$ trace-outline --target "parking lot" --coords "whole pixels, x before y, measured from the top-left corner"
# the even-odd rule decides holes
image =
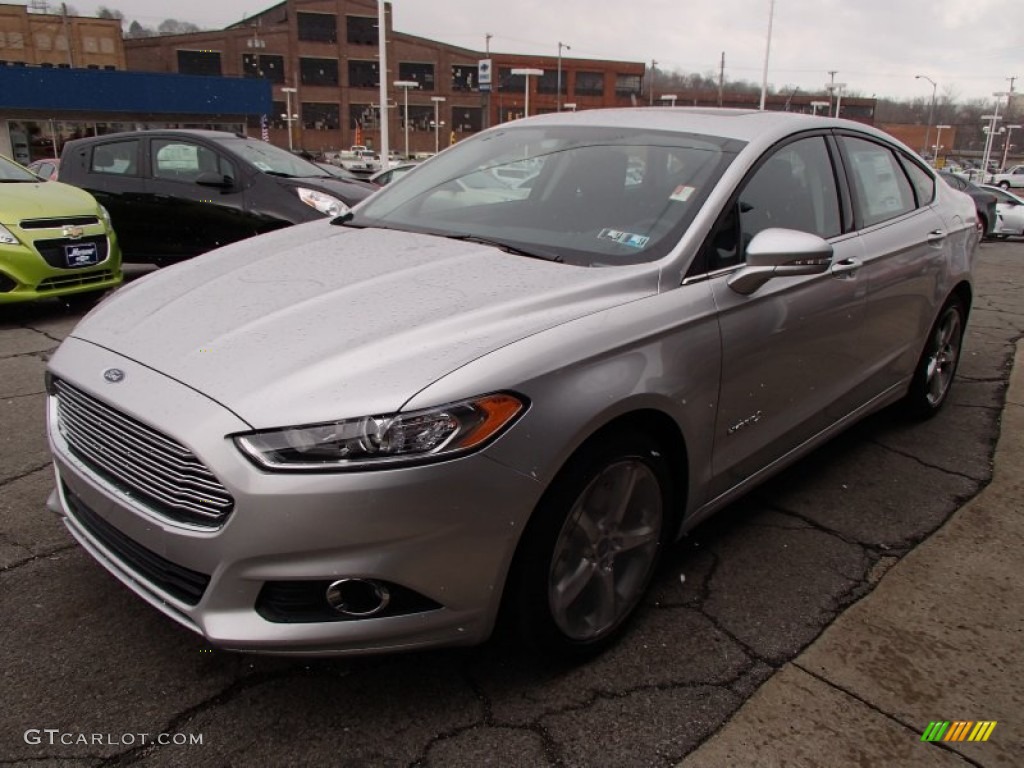
[[[54,302],[0,309],[0,595],[5,640],[0,646],[6,714],[0,722],[0,761],[69,765],[287,765],[460,766],[498,765],[671,766],[710,736],[773,672],[812,641],[842,610],[870,590],[893,564],[988,482],[1013,342],[1024,333],[1024,242],[985,243],[979,251],[975,300],[956,386],[949,407],[929,423],[911,424],[884,412],[869,419],[693,532],[669,552],[632,630],[616,648],[586,665],[563,667],[498,641],[475,649],[339,660],[287,659],[218,652],[137,599],[79,549],[44,503],[53,485],[43,425],[45,360],[77,322]]]

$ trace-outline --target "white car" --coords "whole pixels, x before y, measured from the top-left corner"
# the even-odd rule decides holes
[[[998,187],[984,184],[981,188],[995,195],[997,199],[997,221],[992,233],[994,237],[1005,239],[1011,236],[1024,236],[1024,198]]]

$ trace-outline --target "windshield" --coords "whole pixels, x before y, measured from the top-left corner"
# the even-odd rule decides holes
[[[399,184],[386,187],[358,209],[349,225],[386,227],[504,244],[517,251],[540,254],[558,261],[587,266],[609,266],[640,263],[662,257],[677,243],[739,148],[736,142],[720,138],[662,131],[566,125],[511,126],[467,140],[444,152]]]
[[[0,156],[0,182],[39,182],[40,178],[21,166]]]
[[[328,177],[327,172],[312,163],[294,154],[262,141],[242,139],[229,139],[222,142],[230,149],[250,164],[262,172],[274,175],[288,177]]]

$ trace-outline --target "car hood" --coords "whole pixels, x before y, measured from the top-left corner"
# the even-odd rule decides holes
[[[352,181],[331,177],[289,177],[275,179],[284,186],[295,187],[305,187],[328,193],[340,199],[349,204],[355,204],[377,191],[377,187],[368,183],[357,181]]]
[[[95,199],[88,193],[80,189],[59,182],[47,181],[0,184],[0,223],[17,225],[22,219],[51,218],[67,215],[98,214],[99,210]]]
[[[422,388],[482,355],[558,324],[657,292],[657,273],[648,269],[588,269],[507,254],[494,248],[432,236],[374,229],[358,230],[314,222],[245,241],[148,276],[116,293],[80,323],[72,335],[111,350],[165,374],[225,405],[256,429],[395,412]]]

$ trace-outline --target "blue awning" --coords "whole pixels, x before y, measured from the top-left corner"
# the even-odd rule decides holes
[[[172,74],[99,70],[1,66],[0,71],[0,108],[42,110],[58,113],[66,111],[211,115],[250,115],[269,114],[272,108],[271,85],[267,80]]]

